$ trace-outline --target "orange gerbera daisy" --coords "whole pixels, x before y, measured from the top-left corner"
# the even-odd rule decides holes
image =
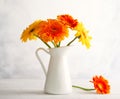
[[[92,82],[94,84],[94,88],[95,88],[97,93],[100,94],[106,94],[110,93],[110,84],[109,86],[108,81],[103,77],[101,76],[97,77],[99,76],[95,76],[94,78],[93,76],[93,81],[89,81]]]
[[[47,42],[51,41],[52,39],[50,35],[50,33],[48,33],[48,22],[46,21],[41,21],[39,25],[39,30],[38,34],[36,34],[42,41]]]
[[[58,14],[57,19],[61,21],[66,25],[70,27],[71,29],[75,27],[76,27],[76,26],[78,23],[77,19],[73,19],[73,17],[67,14],[63,15],[59,15]]]
[[[41,22],[40,26],[39,37],[45,42],[51,41],[55,43],[56,44],[63,40],[64,40],[65,37],[68,37],[68,30],[66,26],[59,21],[55,19],[49,19],[46,21]]]

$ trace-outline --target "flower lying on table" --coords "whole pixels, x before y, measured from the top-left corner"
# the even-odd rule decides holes
[[[69,30],[70,29],[76,32],[72,40],[65,45],[68,46],[72,43],[77,39],[79,39],[79,42],[83,42],[81,43],[86,46],[88,49],[90,46],[90,41],[92,37],[88,35],[88,30],[86,30],[82,22],[78,22],[78,20],[73,18],[73,17],[67,14],[63,15],[58,15],[56,19],[39,20],[36,21],[29,25],[30,26],[26,28],[23,32],[21,36],[21,40],[24,42],[25,42],[29,39],[30,40],[36,40],[34,39],[39,38],[43,43],[47,45],[48,49],[49,47],[50,49],[53,44],[53,47],[60,47],[61,45],[61,41],[62,41],[67,37],[70,35]]]
[[[108,80],[107,80],[102,76],[95,76],[94,78],[93,76],[93,81],[89,81],[92,82],[94,85],[94,89],[83,88],[83,87],[73,85],[72,87],[81,89],[87,91],[97,90],[96,91],[96,93],[101,94],[106,94],[110,93],[110,85],[108,84]]]

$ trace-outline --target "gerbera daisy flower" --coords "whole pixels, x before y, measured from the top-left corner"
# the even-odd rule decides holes
[[[66,25],[70,27],[71,29],[75,27],[76,27],[76,26],[78,23],[77,19],[75,19],[71,16],[67,14],[63,15],[59,15],[58,14],[57,19],[61,21]]]
[[[101,76],[97,77],[99,76],[95,76],[94,78],[93,76],[93,81],[89,81],[92,82],[94,84],[94,88],[95,88],[97,93],[100,94],[106,94],[110,93],[110,84],[109,86],[108,81],[103,77]]]
[[[77,38],[78,36],[80,43],[81,41],[84,46],[85,44],[87,48],[90,48],[90,41],[92,38],[92,37],[88,35],[88,33],[89,31],[85,29],[84,25],[82,23],[78,23],[78,25],[73,29],[78,31],[77,32],[75,35]]]
[[[41,39],[45,42],[49,42],[50,41],[55,43],[56,44],[60,42],[66,38],[64,37],[68,37],[69,33],[68,35],[68,30],[66,26],[59,21],[55,19],[49,19],[46,21],[44,21],[40,23],[40,27],[39,32],[38,34]]]
[[[69,33],[68,35],[68,30],[66,26],[64,26],[61,22],[54,19],[48,19],[48,31],[50,34],[50,35],[55,43],[57,44],[57,43],[62,41],[62,39],[63,41],[65,37],[68,37]]]
[[[39,24],[41,21],[42,20],[38,20],[36,21],[29,25],[30,26],[26,28],[23,32],[20,39],[24,42],[26,42],[29,38],[29,40],[33,40],[37,38],[36,37],[35,34],[38,33],[39,29]]]
[[[36,35],[43,41],[47,43],[48,42],[52,40],[52,39],[49,33],[48,32],[48,22],[46,21],[41,21],[39,25],[39,31]]]

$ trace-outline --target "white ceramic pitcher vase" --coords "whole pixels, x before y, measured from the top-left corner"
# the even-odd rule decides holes
[[[39,61],[46,76],[45,86],[44,89],[45,93],[54,94],[68,94],[72,93],[72,87],[70,75],[68,66],[67,61],[67,54],[69,50],[69,46],[65,46],[67,47],[51,48],[47,51],[46,49],[42,48],[38,48],[36,51],[36,55]],[[46,52],[46,53],[50,55],[50,59],[48,69],[48,71],[46,71],[45,67],[42,61],[39,56],[38,52],[42,50]]]

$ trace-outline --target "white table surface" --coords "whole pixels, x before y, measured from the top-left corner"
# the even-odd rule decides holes
[[[97,93],[94,91],[88,92],[81,90],[77,89],[73,89],[73,93],[68,95],[55,95],[45,94],[43,90],[44,85],[44,81],[42,81],[38,79],[1,79],[0,82],[0,99],[120,99],[120,81],[117,81],[111,82],[111,93],[106,95],[95,94]]]

